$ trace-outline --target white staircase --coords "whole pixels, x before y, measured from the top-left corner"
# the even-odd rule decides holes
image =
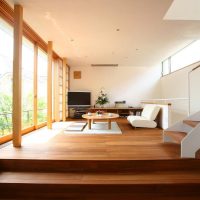
[[[168,128],[163,131],[163,141],[166,142],[172,142],[177,143],[181,145],[181,157],[184,158],[195,158],[196,151],[197,152],[200,148],[200,111],[196,113],[187,117],[187,118],[180,122],[179,122]]]

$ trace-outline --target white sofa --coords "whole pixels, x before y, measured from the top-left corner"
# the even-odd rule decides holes
[[[157,124],[154,120],[155,120],[160,110],[160,107],[156,105],[150,104],[146,104],[148,105],[145,105],[143,110],[141,114],[141,116],[128,116],[127,119],[132,126],[135,127],[154,128],[158,125]]]

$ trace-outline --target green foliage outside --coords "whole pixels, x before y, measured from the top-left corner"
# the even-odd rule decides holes
[[[37,115],[38,123],[46,122],[47,120],[47,105],[46,100],[45,102],[43,98],[38,98],[38,110]]]
[[[11,133],[12,133],[12,96],[2,93],[0,93],[0,137],[3,136],[7,135]],[[33,125],[33,96],[34,95],[30,94],[26,97],[26,101],[23,101],[23,105],[22,106],[23,110],[22,115],[22,127],[23,129],[29,127]],[[47,111],[46,107],[46,103],[45,99],[40,98],[39,100],[38,98],[38,123],[41,123],[46,121]]]
[[[26,98],[23,98],[22,103],[22,111],[23,109],[22,116],[22,129],[32,126],[33,126],[33,93],[32,95],[31,93],[27,95]]]
[[[3,136],[9,134],[12,130],[12,97],[8,95],[0,93],[0,136]]]

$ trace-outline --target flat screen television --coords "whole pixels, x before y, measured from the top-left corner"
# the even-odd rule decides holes
[[[91,106],[91,92],[79,91],[69,91],[68,94],[68,105],[69,107],[72,106],[70,107],[75,106]]]

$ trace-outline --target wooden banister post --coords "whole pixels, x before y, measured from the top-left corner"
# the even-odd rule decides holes
[[[47,48],[48,54],[48,71],[47,75],[48,73],[47,82],[47,125],[48,129],[51,129],[52,127],[52,61],[53,49],[53,45],[52,41],[49,41],[48,44],[48,50]]]
[[[54,110],[55,116],[55,121],[58,122],[60,121],[59,116],[59,76],[58,78],[59,74],[59,70],[58,67],[59,69],[58,64],[58,60],[57,60],[55,65],[54,66],[54,79],[55,83],[54,92],[54,108],[55,112]]]
[[[22,110],[21,101],[22,103],[21,95],[21,85],[22,57],[22,46],[23,26],[23,9],[21,5],[14,5],[14,43],[13,62],[13,146],[16,147],[21,147],[21,131],[22,113],[21,115]]]
[[[66,69],[67,71],[66,75],[67,74],[66,80],[67,78],[66,87],[67,91],[66,92],[66,117],[69,117],[69,113],[68,100],[68,92],[70,89],[70,67],[68,64]]]
[[[63,88],[61,89],[63,90],[62,95],[62,106],[63,110],[62,115],[62,120],[65,121],[66,121],[66,69],[67,59],[65,58],[63,58],[63,80],[62,84]]]

